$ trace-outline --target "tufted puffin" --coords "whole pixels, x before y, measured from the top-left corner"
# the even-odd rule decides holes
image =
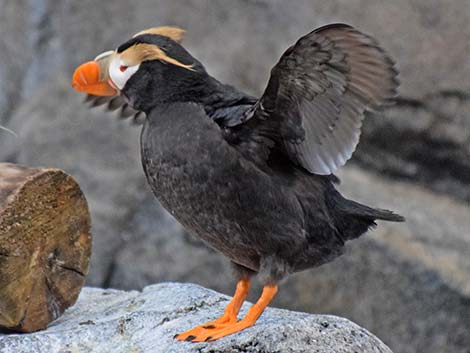
[[[109,51],[78,67],[73,76],[72,85],[76,90],[87,93],[94,105],[106,104],[110,110],[120,109],[122,116],[132,116],[143,121],[141,137],[141,159],[147,180],[158,200],[187,230],[201,239],[209,246],[225,255],[232,263],[238,280],[233,298],[219,318],[175,336],[179,340],[196,342],[216,340],[252,326],[277,293],[279,281],[289,274],[322,265],[341,255],[346,242],[359,237],[380,220],[399,222],[405,220],[402,216],[387,210],[372,208],[345,198],[334,188],[338,180],[333,173],[350,158],[358,143],[365,112],[377,109],[393,100],[398,88],[397,72],[391,59],[373,38],[348,25],[338,23],[324,26],[307,34],[286,50],[272,70],[266,89],[260,98],[255,98],[217,80],[207,73],[205,67],[180,44],[185,31],[176,27],[156,27],[139,32],[115,50]],[[239,321],[237,315],[250,289],[250,278],[258,274],[264,286],[261,297]]]

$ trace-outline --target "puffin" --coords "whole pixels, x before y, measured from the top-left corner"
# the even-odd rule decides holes
[[[376,225],[377,220],[402,222],[405,218],[391,211],[370,207],[343,197],[335,187],[339,180],[334,173],[350,159],[358,143],[366,112],[375,111],[392,102],[397,93],[398,81],[395,63],[373,37],[343,23],[334,23],[316,29],[302,37],[285,51],[273,68],[262,97],[254,97],[219,81],[210,75],[202,64],[181,45],[185,30],[169,26],[152,28],[139,32],[115,49],[98,55],[95,59],[79,66],[73,74],[72,85],[77,91],[86,93],[93,106],[105,105],[110,110],[119,110],[121,115],[143,124],[141,135],[141,160],[148,183],[162,206],[191,233],[230,260],[237,278],[235,293],[220,317],[174,336],[177,340],[196,342],[213,341],[252,327],[278,292],[278,283],[288,275],[327,263],[341,255],[347,242],[357,238]],[[238,319],[239,311],[249,292],[251,280],[256,274],[263,285],[262,293],[243,318]]]

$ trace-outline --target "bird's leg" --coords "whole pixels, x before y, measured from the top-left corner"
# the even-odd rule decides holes
[[[233,323],[237,321],[237,316],[249,292],[250,288],[250,279],[241,279],[237,284],[235,293],[232,299],[226,307],[223,315],[217,319],[203,326],[209,329],[214,325],[218,324]]]
[[[246,315],[242,320],[219,327],[212,330],[207,330],[203,331],[190,340],[194,342],[214,341],[221,338],[243,330],[254,325],[257,320],[275,296],[278,290],[278,286],[274,284],[264,286],[262,294],[258,301],[251,307]]]
[[[246,279],[240,279],[237,284],[235,293],[232,299],[226,307],[223,315],[220,317],[212,321],[196,327],[190,330],[175,336],[176,339],[181,341],[184,340],[190,341],[196,338],[202,333],[206,331],[211,331],[220,328],[224,327],[228,324],[237,323],[237,316],[243,303],[247,296],[250,289],[250,278]]]

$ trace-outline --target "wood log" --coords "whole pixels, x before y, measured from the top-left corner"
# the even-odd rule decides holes
[[[32,332],[46,328],[49,323],[61,315],[66,308],[74,304],[85,281],[91,254],[90,217],[86,200],[77,183],[69,176],[62,171],[54,169],[35,169],[7,163],[0,163],[0,327],[22,332]]]

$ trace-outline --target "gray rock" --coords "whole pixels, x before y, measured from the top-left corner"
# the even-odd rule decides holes
[[[179,352],[192,353],[234,353],[238,352],[253,353],[295,352],[350,353],[354,352],[369,353],[391,353],[390,349],[369,332],[348,320],[339,317],[323,315],[315,315],[268,308],[263,314],[255,326],[234,335],[209,343],[197,343],[179,342],[173,339],[174,334],[211,320],[220,315],[230,298],[199,286],[188,284],[165,283],[148,287],[141,292],[127,292],[84,288],[76,305],[68,310],[46,330],[38,333],[18,335],[14,334],[0,334],[0,352],[5,353],[30,352],[35,353],[83,353],[87,352],[94,353],[137,352],[142,353],[175,353]],[[245,304],[241,313],[246,312],[249,304]]]
[[[392,177],[415,182],[441,193],[447,193],[460,200],[470,203],[470,118],[470,89],[467,93],[456,91],[440,91],[415,99],[399,98],[395,105],[383,111],[381,115],[369,117],[364,125],[361,141],[352,161],[368,169],[374,170]]]

